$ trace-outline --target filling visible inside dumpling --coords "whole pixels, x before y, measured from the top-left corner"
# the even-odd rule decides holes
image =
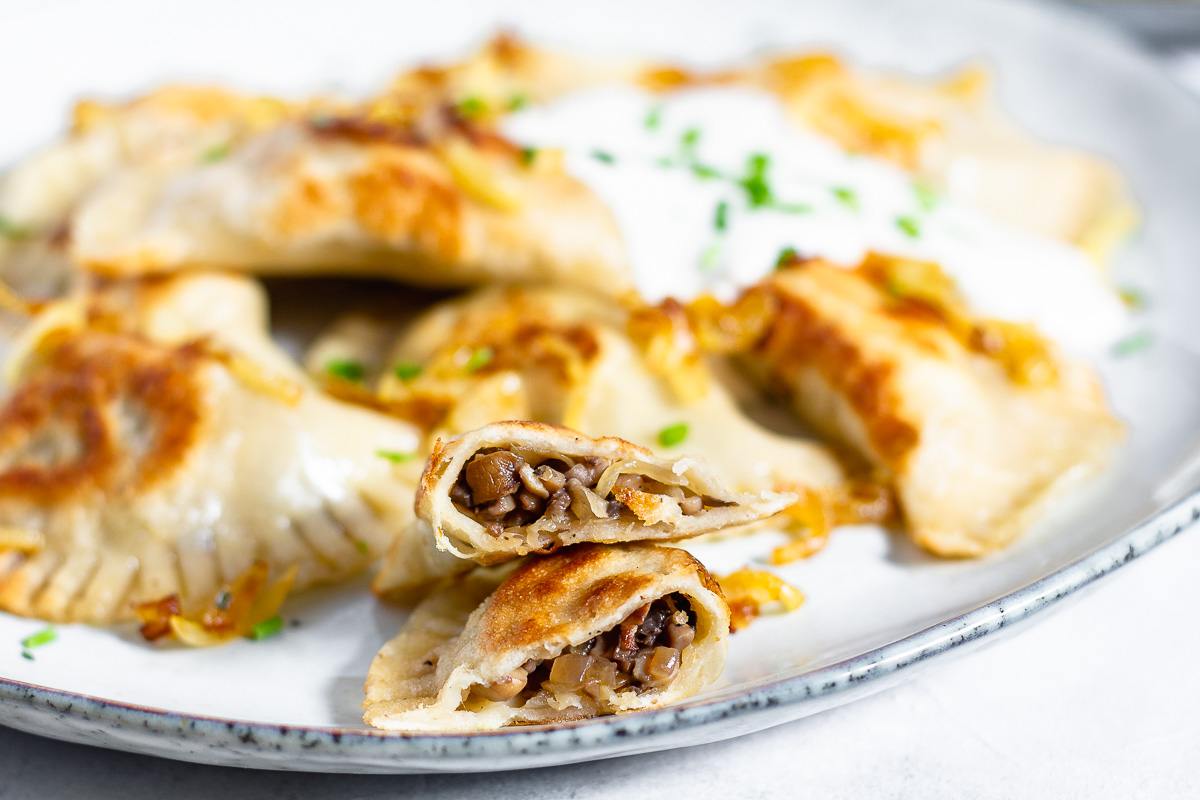
[[[473,688],[472,694],[489,701],[502,702],[515,701],[525,707],[549,706],[559,710],[573,707],[590,714],[613,712],[616,694],[627,692],[642,693],[666,689],[680,674],[684,652],[694,641],[696,619],[689,600],[680,593],[673,593],[640,607],[618,625],[593,637],[582,644],[569,647],[554,659],[530,660],[499,682]]]
[[[706,509],[725,506],[729,503],[694,492],[683,486],[665,484],[641,474],[610,474],[610,462],[601,457],[589,456],[574,458],[559,454],[539,454],[492,448],[479,451],[466,465],[449,494],[457,508],[483,525],[490,535],[501,537],[507,529],[532,525],[547,531],[563,530],[574,522],[598,519],[618,519],[625,516],[651,522],[652,508],[668,498],[685,516],[697,515]],[[596,491],[603,481],[604,492]],[[601,481],[607,473],[611,480]]]

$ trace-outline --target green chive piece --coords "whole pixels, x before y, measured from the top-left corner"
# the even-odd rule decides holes
[[[859,206],[859,201],[857,193],[852,189],[845,187],[836,187],[830,190],[834,197],[841,203],[851,210],[858,210]]]
[[[357,551],[362,554],[366,554],[369,553],[369,545],[364,540],[358,539],[360,540],[355,540],[354,545]]]
[[[705,271],[710,271],[714,269],[719,265],[722,253],[722,248],[720,243],[711,243],[702,253],[700,259],[700,268]]]
[[[771,205],[773,201],[773,196],[766,175],[770,165],[770,159],[765,153],[755,153],[748,160],[746,177],[741,180],[740,184],[747,194],[748,202],[752,208],[756,208]]]
[[[697,163],[689,165],[694,175],[704,180],[720,178],[721,174],[717,169],[709,166]]]
[[[283,619],[279,614],[256,624],[252,627],[249,638],[255,641],[261,641],[277,634],[281,631],[284,625]]]
[[[35,660],[33,653],[28,650],[22,650],[21,656],[25,659],[31,661]]]
[[[1125,357],[1145,349],[1152,343],[1153,339],[1152,335],[1146,331],[1140,331],[1129,336],[1116,343],[1113,347],[1112,351],[1114,356],[1119,357]]]
[[[1135,287],[1123,287],[1119,289],[1119,294],[1122,300],[1128,308],[1135,310],[1144,310],[1148,305],[1148,299],[1143,291]]]
[[[518,111],[530,105],[531,101],[529,96],[522,92],[518,92],[510,97],[507,105],[508,111]]]
[[[927,213],[932,211],[937,205],[940,200],[940,198],[936,190],[926,183],[920,182],[913,182],[912,189],[916,200],[921,210]]]
[[[685,152],[690,153],[694,150],[701,137],[701,133],[699,129],[695,128],[690,128],[683,133],[681,139],[681,143]]]
[[[12,240],[19,240],[27,238],[30,235],[27,229],[9,220],[0,215],[0,238],[4,238]]]
[[[519,156],[520,163],[524,166],[532,166],[538,156],[538,149],[531,147],[525,147],[520,151]]]
[[[919,221],[912,217],[898,217],[895,221],[898,228],[909,237],[914,238],[918,238],[921,234]]]
[[[394,463],[407,463],[413,461],[416,457],[416,453],[412,452],[405,452],[381,450],[377,450],[376,453],[377,456],[388,460]]]
[[[648,113],[644,121],[644,125],[647,130],[656,130],[660,127],[663,109],[662,106],[654,106]]]
[[[225,611],[230,607],[233,597],[231,592],[227,590],[223,590],[218,596],[215,603],[218,610]]]
[[[31,650],[49,644],[57,639],[57,630],[53,627],[48,627],[40,631],[29,636],[22,640],[21,645],[27,650]]]
[[[358,383],[364,380],[366,371],[363,364],[354,360],[344,359],[336,359],[329,361],[326,365],[326,372],[332,376],[346,381]]]
[[[728,222],[728,203],[725,201],[721,201],[716,208],[714,222],[714,226],[718,231],[722,231],[726,230]]]
[[[689,432],[689,427],[687,423],[680,422],[669,426],[661,430],[658,435],[658,442],[664,447],[672,447],[677,445],[684,441]]]
[[[410,361],[401,361],[394,364],[393,371],[395,377],[402,381],[410,381],[422,374],[423,368],[420,364]]]
[[[482,368],[491,362],[495,355],[493,348],[487,346],[474,349],[463,368],[468,372],[475,372]]]
[[[613,164],[615,161],[613,155],[605,151],[599,150],[593,150],[592,155],[595,159],[607,164]]]
[[[799,261],[799,256],[797,250],[792,247],[788,247],[781,250],[777,258],[775,265],[776,270],[783,268],[792,263]]]
[[[229,155],[230,150],[228,143],[220,143],[209,148],[202,154],[202,163],[213,163],[218,162],[224,159]]]
[[[475,96],[468,96],[461,99],[457,104],[456,108],[459,115],[465,119],[470,120],[476,119],[487,113],[487,105],[482,98]]]
[[[775,203],[772,207],[780,212],[796,214],[805,214],[812,213],[813,209],[811,205],[799,203]]]

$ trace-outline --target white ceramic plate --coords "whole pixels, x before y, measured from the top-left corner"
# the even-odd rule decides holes
[[[1119,266],[1119,281],[1144,287],[1153,305],[1138,322],[1154,335],[1149,349],[1101,365],[1115,405],[1133,435],[1110,472],[1071,497],[1011,549],[984,560],[952,562],[928,558],[898,537],[869,528],[841,531],[822,554],[782,571],[810,597],[803,610],[784,617],[764,619],[734,639],[728,667],[719,684],[677,708],[579,724],[468,736],[397,736],[364,730],[358,713],[363,677],[376,648],[395,633],[403,614],[373,602],[361,585],[306,594],[289,603],[285,615],[299,624],[274,639],[209,651],[161,650],[142,644],[133,630],[59,629],[59,640],[23,660],[19,641],[43,625],[0,614],[0,723],[55,737],[203,762],[292,769],[395,772],[505,769],[568,762],[727,738],[813,713],[898,681],[919,665],[1042,609],[1184,528],[1200,515],[1200,498],[1180,500],[1196,485],[1193,455],[1200,439],[1200,360],[1193,351],[1200,338],[1200,228],[1200,152],[1200,108],[1130,44],[1083,18],[1025,3],[897,0],[712,2],[568,4],[509,2],[502,13],[481,3],[243,3],[214,0],[188,5],[128,1],[102,4],[20,6],[2,20],[5,123],[0,128],[0,163],[55,135],[71,98],[83,91],[123,95],[174,78],[206,78],[277,93],[335,86],[363,90],[413,59],[458,53],[504,23],[542,41],[708,62],[739,59],[763,47],[833,46],[865,64],[928,73],[981,57],[995,65],[1005,105],[1040,137],[1091,148],[1122,164],[1146,213],[1145,229]],[[766,556],[777,542],[768,535],[697,548],[704,561],[719,571]]]

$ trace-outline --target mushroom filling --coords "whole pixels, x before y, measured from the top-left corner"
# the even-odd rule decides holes
[[[507,528],[527,525],[544,518],[556,529],[562,529],[577,521],[601,518],[618,519],[623,512],[632,514],[621,501],[609,496],[601,499],[594,489],[611,462],[601,457],[589,456],[575,459],[565,456],[542,456],[524,457],[503,449],[489,449],[478,452],[465,466],[450,494],[457,507],[481,523],[491,535],[500,537]],[[723,506],[728,503],[639,475],[621,474],[613,487],[669,496],[677,500],[684,515],[697,515],[707,508]]]
[[[485,700],[504,702],[520,697],[530,706],[551,705],[577,698],[584,707],[594,710],[607,703],[613,693],[631,691],[638,693],[667,688],[680,673],[683,652],[695,639],[695,615],[687,598],[677,592],[639,607],[619,625],[594,637],[580,645],[572,645],[557,657],[541,661],[530,660],[499,681],[473,690]]]

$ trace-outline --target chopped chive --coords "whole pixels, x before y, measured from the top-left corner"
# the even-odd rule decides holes
[[[682,134],[681,143],[686,152],[692,152],[699,141],[701,136],[700,130],[696,128],[690,128]]]
[[[344,359],[336,359],[328,362],[325,369],[328,374],[334,377],[351,382],[361,382],[364,380],[366,371],[363,364],[354,360]]]
[[[359,539],[354,541],[354,545],[357,551],[362,554],[368,554],[370,549],[366,541]]]
[[[268,619],[258,623],[253,626],[250,633],[250,638],[255,641],[261,641],[277,634],[282,630],[284,623],[281,616],[276,615]]]
[[[422,373],[423,368],[420,364],[410,361],[401,361],[394,364],[393,371],[395,377],[402,381],[409,381],[414,379]]]
[[[229,610],[233,597],[231,592],[227,590],[222,590],[218,596],[215,603],[218,610],[223,611]]]
[[[218,162],[226,158],[229,154],[229,146],[225,143],[220,143],[209,148],[202,154],[202,163],[213,163]]]
[[[28,650],[22,650],[21,656],[25,659],[31,661],[35,660],[33,653]]]
[[[680,422],[669,426],[661,430],[658,435],[658,442],[664,447],[671,447],[680,444],[687,437],[689,430],[688,424]]]
[[[31,650],[49,644],[57,639],[57,632],[55,628],[51,626],[29,636],[22,640],[21,645],[27,650]]]
[[[465,119],[470,120],[476,119],[484,115],[487,111],[487,105],[482,98],[475,96],[468,96],[461,99],[457,104],[456,109],[459,115]]]
[[[838,201],[851,210],[858,210],[859,206],[858,194],[852,189],[845,187],[836,187],[831,189],[832,194]]]
[[[920,235],[920,223],[914,217],[898,217],[894,222],[900,230],[908,236],[912,238],[918,238]]]
[[[697,163],[692,163],[690,168],[697,177],[707,180],[721,177],[721,173],[715,168],[705,165]]]
[[[1113,347],[1112,351],[1114,356],[1119,357],[1125,357],[1133,354],[1146,348],[1151,344],[1153,337],[1148,331],[1139,331],[1116,343]]]
[[[777,270],[799,260],[799,256],[797,250],[792,247],[788,247],[781,250],[776,260],[775,267]]]
[[[495,354],[493,348],[485,346],[472,351],[464,367],[465,371],[470,372],[475,372],[487,365],[493,360]]]
[[[592,153],[593,158],[607,164],[613,164],[615,161],[613,155],[605,151],[599,150],[594,150]]]
[[[777,210],[785,213],[802,214],[812,213],[813,209],[811,205],[799,203],[774,203],[772,207]]]
[[[930,186],[922,182],[913,182],[912,189],[917,202],[921,210],[927,213],[932,211],[936,206],[940,199],[938,193]]]
[[[728,203],[725,201],[721,201],[716,208],[714,222],[714,226],[718,231],[722,231],[726,230],[728,222]]]
[[[747,194],[749,205],[754,208],[770,205],[773,201],[772,193],[766,178],[766,174],[770,164],[770,159],[766,154],[758,153],[749,156],[746,176],[739,183]]]
[[[512,95],[509,99],[507,106],[508,110],[513,111],[521,110],[529,105],[531,101],[528,95],[522,92],[519,92]]]
[[[537,148],[530,147],[526,147],[521,149],[519,156],[520,163],[525,166],[531,166],[537,158],[538,152]]]
[[[652,108],[645,117],[644,125],[647,130],[656,130],[660,127],[663,109],[660,105]]]
[[[1134,310],[1141,310],[1147,307],[1148,303],[1148,299],[1143,291],[1135,287],[1124,287],[1119,289],[1119,295],[1127,307]]]
[[[388,460],[394,463],[407,463],[413,461],[416,457],[416,453],[412,452],[405,452],[381,450],[377,450],[376,453],[377,456]]]
[[[29,237],[29,231],[25,228],[9,220],[0,215],[0,238],[6,238],[12,240],[19,240]]]
[[[711,243],[702,253],[700,259],[700,268],[705,271],[710,271],[716,268],[720,261],[722,249],[720,243]]]

